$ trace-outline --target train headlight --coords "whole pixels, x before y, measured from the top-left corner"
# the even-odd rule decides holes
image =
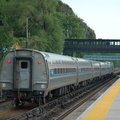
[[[6,87],[6,83],[2,83],[2,88],[5,88]]]
[[[43,89],[47,87],[46,84],[41,84],[41,88]]]
[[[38,93],[41,95],[44,93],[42,92]]]

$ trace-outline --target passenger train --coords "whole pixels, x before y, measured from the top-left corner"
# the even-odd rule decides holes
[[[102,62],[94,61],[78,58],[67,56],[50,53],[29,49],[17,49],[19,50],[10,51],[4,58],[1,65],[0,78],[0,88],[3,92],[7,96],[15,98],[15,105],[18,106],[26,101],[35,103],[39,104],[43,103],[43,105],[46,101],[46,99],[49,99],[55,96],[60,96],[66,94],[71,91],[78,88],[86,85],[94,81],[99,80],[112,75],[114,70],[114,66],[112,62]]]

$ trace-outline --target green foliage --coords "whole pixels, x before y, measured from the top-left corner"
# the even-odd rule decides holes
[[[63,42],[65,38],[78,38],[76,39],[85,38],[95,38],[95,34],[93,30],[84,23],[82,19],[75,15],[73,11],[68,5],[63,3],[59,0],[1,0],[0,9],[0,48],[2,48],[2,44],[5,43],[8,49],[10,50],[12,46],[15,42],[18,42],[21,47],[25,49],[26,39],[26,18],[28,18],[28,27],[29,35],[28,44],[28,48],[57,53],[61,53],[63,49]]]

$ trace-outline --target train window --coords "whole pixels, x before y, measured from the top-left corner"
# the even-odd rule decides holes
[[[68,68],[66,68],[66,73],[68,73]]]
[[[58,68],[58,75],[60,72],[60,68]]]
[[[60,68],[60,73],[62,73],[62,68]]]
[[[66,73],[65,68],[63,68],[63,73]]]
[[[21,68],[27,68],[28,67],[28,63],[26,62],[21,62]]]
[[[54,74],[56,74],[56,67],[54,70]]]

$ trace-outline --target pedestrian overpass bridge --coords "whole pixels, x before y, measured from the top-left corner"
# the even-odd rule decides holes
[[[63,54],[65,55],[69,55],[74,56],[72,55],[76,54],[76,57],[80,56],[81,53],[85,55],[86,53],[86,56],[83,56],[83,58],[88,59],[101,61],[105,60],[103,61],[110,61],[114,62],[114,66],[117,67],[119,67],[120,65],[120,56],[118,56],[120,52],[120,39],[92,39],[65,39],[64,41],[64,45]],[[103,54],[101,55],[95,55],[97,53]],[[90,53],[94,53],[95,54],[94,55],[90,55]],[[117,56],[114,55],[117,53]],[[107,56],[104,56],[105,55]],[[111,56],[108,56],[109,55]]]
[[[87,53],[120,53],[120,38],[119,40],[113,39],[65,39],[64,42],[64,47],[63,54],[72,53],[78,53],[82,52]]]

